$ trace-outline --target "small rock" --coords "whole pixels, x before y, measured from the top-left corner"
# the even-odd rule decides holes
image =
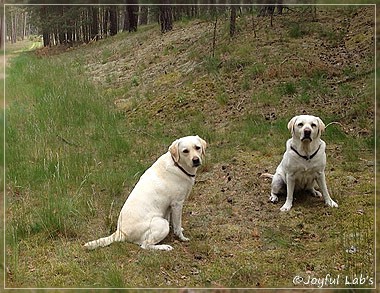
[[[349,183],[356,183],[359,181],[353,176],[350,175],[346,177],[348,179]]]
[[[369,167],[373,167],[375,164],[375,162],[373,161],[367,161],[367,164],[365,164]]]
[[[197,260],[202,260],[203,257],[200,255],[196,255],[193,257]]]
[[[255,238],[260,238],[260,233],[258,229],[256,228],[255,227],[252,231],[252,236]]]
[[[354,246],[352,246],[345,251],[348,253],[353,254],[357,252],[357,248]]]

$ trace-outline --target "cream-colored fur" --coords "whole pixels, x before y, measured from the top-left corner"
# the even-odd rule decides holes
[[[169,234],[170,220],[172,225],[174,233],[181,241],[188,241],[189,239],[183,235],[182,222],[182,208],[185,200],[191,191],[195,181],[194,177],[204,157],[206,148],[206,142],[198,136],[187,136],[174,141],[169,148],[168,152],[163,155],[143,174],[127,199],[120,213],[116,232],[109,236],[89,242],[84,245],[87,249],[93,249],[100,246],[106,246],[115,241],[127,241],[138,244],[145,249],[172,250],[172,246],[159,243]]]
[[[338,207],[337,203],[332,200],[329,194],[326,183],[325,176],[326,156],[325,151],[326,145],[324,141],[320,139],[321,134],[325,129],[325,125],[319,117],[308,115],[300,115],[292,118],[288,123],[288,127],[293,137],[286,142],[286,151],[281,162],[277,168],[275,175],[267,174],[262,174],[262,176],[272,178],[272,188],[270,198],[271,202],[278,202],[278,194],[287,193],[286,201],[280,209],[282,211],[288,211],[292,208],[294,190],[307,190],[316,196],[323,197],[327,205],[331,207]],[[321,193],[313,188],[316,182],[321,190]]]

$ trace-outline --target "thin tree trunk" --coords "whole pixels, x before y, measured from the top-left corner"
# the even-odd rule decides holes
[[[236,8],[233,4],[231,7],[230,24],[230,35],[231,39],[235,34],[236,30]]]
[[[14,18],[12,10],[10,14],[11,20],[11,29],[10,36],[11,44],[15,43],[14,42]]]
[[[105,37],[107,36],[108,32],[108,24],[109,14],[109,10],[108,8],[104,8],[103,13],[102,30],[102,36]]]
[[[99,25],[98,16],[98,11],[99,11],[98,7],[90,7],[91,15],[92,15],[91,30],[91,37],[90,35],[91,40],[98,40],[98,29]]]
[[[218,17],[218,13],[215,7],[215,19],[213,33],[212,51],[212,57],[215,57],[215,53],[216,41],[216,37],[217,25]]]
[[[139,19],[138,17],[139,25],[146,25],[148,22],[148,7],[144,5],[145,6],[140,6]]]
[[[111,6],[110,11],[109,9],[110,15],[109,13],[110,17],[109,19],[110,21],[110,34],[111,36],[116,35],[118,30],[117,15],[117,7],[115,6]]]

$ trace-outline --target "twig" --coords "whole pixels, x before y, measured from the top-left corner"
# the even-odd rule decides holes
[[[329,123],[324,127],[326,128],[332,124],[337,124],[341,126],[343,129],[343,125],[341,123],[337,122],[333,122],[335,121]]]
[[[66,139],[63,137],[59,135],[56,136],[63,141],[65,143],[69,145],[78,147],[81,146],[75,143],[71,142],[70,142]]]
[[[283,64],[288,61],[288,57],[286,57],[280,64],[282,65]]]
[[[246,98],[243,98],[239,100],[235,108],[238,110],[240,110],[241,105],[244,103],[245,99]]]
[[[217,24],[218,20],[218,13],[217,8],[215,8],[216,10],[216,16],[214,24],[213,34],[212,51],[212,57],[215,57],[215,53],[216,37]]]

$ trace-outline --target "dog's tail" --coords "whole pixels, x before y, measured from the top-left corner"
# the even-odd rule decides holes
[[[267,173],[262,173],[260,176],[260,178],[267,178],[271,179],[275,176],[273,174]]]
[[[125,240],[125,235],[121,232],[118,229],[117,231],[110,235],[110,236],[102,238],[100,238],[96,240],[88,242],[85,244],[84,245],[85,248],[90,250],[94,249],[98,247],[104,247],[109,245],[114,242],[120,242]]]

